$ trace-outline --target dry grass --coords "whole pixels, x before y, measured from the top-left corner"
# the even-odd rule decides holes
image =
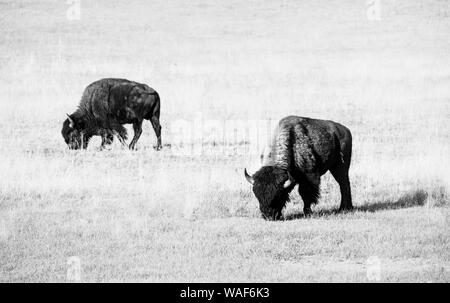
[[[449,9],[444,1],[382,1],[382,21],[367,21],[365,1],[284,1],[280,2],[158,1],[143,5],[138,0],[112,6],[108,1],[82,2],[81,21],[65,20],[65,2],[1,2],[0,85],[0,281],[65,281],[69,257],[78,256],[82,265],[81,281],[255,281],[359,281],[368,281],[368,258],[375,257],[380,261],[380,281],[450,281],[449,228],[450,81]],[[182,118],[194,127],[197,118],[218,120],[222,124],[229,120],[268,119],[277,120],[288,113],[336,120],[348,126],[354,134],[354,155],[351,173],[355,212],[336,214],[340,190],[328,174],[322,179],[322,197],[311,218],[302,218],[302,202],[295,191],[285,212],[286,222],[266,222],[259,218],[258,204],[243,176],[243,168],[251,164],[253,155],[217,152],[223,145],[222,137],[207,136],[215,155],[177,156],[175,126]],[[151,149],[155,136],[147,122],[137,152],[123,151],[117,143],[110,151],[98,152],[99,139],[85,152],[68,152],[59,133],[66,112],[73,112],[84,87],[95,79],[114,76],[146,82],[159,91],[162,98],[163,139],[168,145],[159,153]],[[245,144],[236,140],[229,150]],[[199,139],[194,134],[188,142]]]

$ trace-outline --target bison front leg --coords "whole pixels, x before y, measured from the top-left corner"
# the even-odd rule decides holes
[[[114,132],[119,140],[120,142],[123,146],[128,148],[128,146],[126,142],[127,138],[127,132],[125,128],[121,125],[117,123],[117,124],[114,125]]]
[[[306,176],[302,176],[299,178],[298,187],[299,193],[303,201],[304,205],[303,211],[305,216],[308,216],[312,214],[311,205],[316,204],[320,195],[320,176],[316,175],[310,175]]]
[[[108,145],[112,144],[114,137],[112,133],[108,131],[103,131],[101,134],[101,140],[102,138],[100,149],[102,150]]]
[[[91,137],[89,136],[83,136],[82,139],[82,149],[87,149],[89,141]]]
[[[117,136],[119,140],[119,142],[123,145],[121,146],[128,147],[126,141],[126,136],[122,135],[124,134],[118,133],[117,132]]]
[[[130,149],[133,150],[135,149],[135,146],[140,137],[142,133],[142,120],[139,121],[133,124],[134,134],[134,136],[129,146]]]

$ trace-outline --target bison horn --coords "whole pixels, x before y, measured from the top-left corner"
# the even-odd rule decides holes
[[[70,123],[69,126],[70,128],[74,128],[75,124],[73,119],[71,118],[69,114],[66,114]]]
[[[289,172],[287,172],[288,176],[288,178],[285,182],[284,184],[284,188],[287,188],[291,186],[293,182],[293,179]]]
[[[248,174],[246,169],[244,170],[245,174],[245,177],[248,182],[253,185],[254,183],[254,178]]]

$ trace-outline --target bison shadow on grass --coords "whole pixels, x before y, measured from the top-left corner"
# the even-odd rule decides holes
[[[364,205],[358,206],[354,206],[353,211],[348,211],[351,212],[357,211],[366,212],[373,212],[385,210],[392,210],[405,208],[409,208],[419,206],[423,206],[426,202],[428,197],[428,193],[423,190],[415,190],[402,195],[400,198],[394,201],[390,200],[385,200]],[[339,211],[334,209],[327,209],[323,210],[319,210],[313,213],[310,217],[318,217],[323,216],[334,215],[339,213]],[[285,215],[284,220],[292,220],[306,217],[303,213],[293,213]]]

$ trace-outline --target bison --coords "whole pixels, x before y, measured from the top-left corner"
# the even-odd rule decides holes
[[[87,86],[83,94],[77,110],[72,114],[67,116],[62,128],[62,135],[66,143],[70,149],[75,149],[86,148],[92,136],[98,135],[102,137],[101,149],[107,144],[111,144],[115,134],[122,144],[126,146],[127,132],[123,124],[133,124],[134,136],[129,146],[130,149],[135,149],[136,144],[142,132],[142,124],[144,119],[150,121],[156,134],[157,142],[154,148],[159,151],[162,146],[161,140],[160,109],[160,98],[157,92],[147,85],[124,79],[107,78],[96,81]]]
[[[253,186],[253,191],[259,202],[259,206],[263,217],[268,220],[278,220],[282,218],[282,210],[289,199],[289,194],[297,183],[298,191],[304,203],[304,215],[311,215],[311,203],[317,203],[319,196],[320,177],[329,170],[340,187],[341,199],[340,210],[348,210],[352,209],[351,191],[348,173],[351,159],[352,147],[352,135],[348,128],[336,122],[295,116],[288,116],[279,121],[270,145],[261,157],[263,166],[251,177],[245,168],[244,172],[246,178]]]

